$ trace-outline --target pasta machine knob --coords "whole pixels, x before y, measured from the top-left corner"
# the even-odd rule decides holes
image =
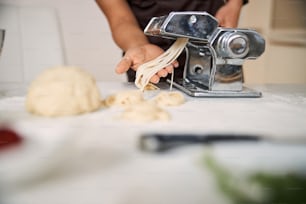
[[[217,47],[218,53],[223,57],[236,59],[234,58],[243,58],[248,54],[249,50],[249,41],[248,37],[244,34],[240,32],[227,32],[224,34],[219,38]]]

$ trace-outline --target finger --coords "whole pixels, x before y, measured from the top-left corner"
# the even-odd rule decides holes
[[[220,27],[224,27],[225,23],[224,19],[219,19],[219,25]]]
[[[224,19],[221,12],[217,12],[217,15],[216,13],[215,17],[218,21],[219,26],[222,27],[224,26]]]
[[[123,57],[119,63],[118,64],[115,70],[117,72],[115,73],[121,74],[127,71],[132,65],[132,59],[131,59],[128,57]]]
[[[172,65],[174,68],[180,67],[179,66],[179,62],[177,60],[173,62]]]
[[[160,77],[166,77],[168,75],[168,71],[165,69],[161,69],[163,70],[158,71],[157,75]]]
[[[237,23],[234,22],[236,21],[228,21],[223,23],[223,27],[228,28],[233,28],[237,27]]]
[[[160,78],[158,75],[155,75],[151,77],[150,82],[155,83],[155,84],[159,82]]]
[[[168,73],[172,73],[174,68],[174,66],[172,65],[170,65],[165,68],[165,69],[167,72]]]

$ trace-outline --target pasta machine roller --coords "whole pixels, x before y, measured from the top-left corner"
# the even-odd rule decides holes
[[[255,90],[248,88],[243,85],[243,77],[242,66],[245,60],[258,58],[265,51],[265,40],[255,31],[250,29],[228,28],[219,27],[217,19],[206,12],[171,12],[169,15],[152,18],[146,27],[144,31],[146,35],[163,37],[164,38],[176,39],[181,37],[188,38],[188,42],[185,48],[186,57],[183,78],[173,82],[173,85],[182,91],[192,96],[199,97],[260,97],[261,93]]]

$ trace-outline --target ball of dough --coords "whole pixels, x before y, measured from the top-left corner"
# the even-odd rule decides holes
[[[121,115],[120,118],[121,119],[129,121],[142,122],[147,122],[159,120],[162,121],[169,121],[170,119],[170,114],[155,104],[147,101],[143,101],[145,102],[140,103],[127,107]]]
[[[99,109],[101,104],[101,96],[95,80],[91,75],[80,68],[76,67],[71,67],[61,66],[48,69],[42,73],[30,84],[26,98],[26,109],[31,113],[44,116],[63,116],[74,115],[93,111]]]
[[[185,101],[185,99],[182,93],[178,92],[173,92],[175,91],[168,92],[164,91],[160,93],[152,100],[158,105],[161,106],[177,106],[183,104]]]

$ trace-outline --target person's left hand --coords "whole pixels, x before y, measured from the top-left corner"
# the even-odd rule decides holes
[[[154,59],[162,54],[165,51],[156,45],[147,43],[149,44],[144,45],[132,48],[127,50],[124,56],[118,64],[116,68],[116,73],[121,74],[126,72],[130,68],[136,71],[140,65]],[[166,77],[168,74],[173,72],[173,68],[177,68],[179,63],[175,60],[172,64],[157,72],[150,80],[150,82],[154,83],[158,83],[161,77]]]
[[[229,0],[227,3],[218,10],[215,16],[218,19],[220,27],[233,28],[237,27],[240,14],[240,11],[243,4],[243,1],[241,0]]]

